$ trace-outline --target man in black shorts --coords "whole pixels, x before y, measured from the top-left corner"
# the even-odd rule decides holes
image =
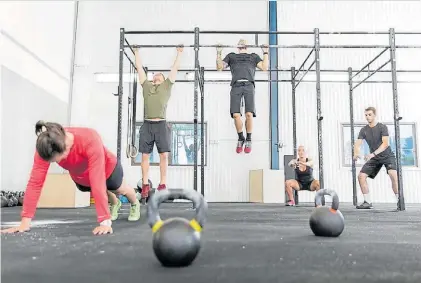
[[[149,195],[150,186],[148,181],[149,179],[149,159],[155,143],[160,157],[160,182],[157,190],[166,189],[166,178],[168,163],[168,154],[171,150],[171,127],[166,121],[166,113],[168,102],[171,96],[172,87],[175,82],[180,63],[180,58],[184,48],[180,45],[177,49],[177,55],[167,79],[162,73],[155,74],[152,82],[148,81],[147,76],[144,70],[140,55],[138,49],[135,50],[136,65],[138,72],[140,82],[143,88],[144,110],[144,122],[140,129],[139,150],[142,154],[142,159],[141,163],[143,184],[142,187],[141,196],[143,201],[147,199]]]
[[[396,158],[389,145],[389,135],[387,126],[376,121],[376,109],[373,107],[368,107],[365,111],[365,116],[368,124],[361,129],[354,147],[354,161],[359,158],[360,149],[364,139],[367,143],[371,152],[365,158],[366,162],[362,168],[358,176],[359,183],[364,197],[364,201],[361,205],[357,206],[357,209],[371,209],[372,205],[367,182],[367,177],[374,179],[382,167],[383,165],[385,167],[392,183],[392,188],[394,192],[399,206],[398,181],[396,167]]]
[[[238,43],[238,53],[229,53],[222,61],[222,48],[218,47],[217,50],[217,70],[221,71],[229,66],[232,76],[230,98],[230,113],[234,121],[238,136],[238,140],[236,150],[237,153],[241,153],[244,145],[244,153],[251,153],[251,138],[253,117],[256,117],[255,100],[255,71],[256,67],[262,70],[267,70],[268,66],[268,46],[262,46],[264,57],[263,61],[258,54],[253,53],[249,54],[247,50],[247,44],[245,40],[240,40]],[[241,103],[243,96],[245,103],[246,129],[247,137],[244,139],[243,130],[243,124],[241,118],[241,111],[240,113]]]

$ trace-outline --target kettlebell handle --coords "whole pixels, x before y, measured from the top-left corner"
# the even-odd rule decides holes
[[[147,211],[148,223],[154,233],[163,225],[159,212],[159,208],[160,204],[170,199],[184,199],[192,201],[196,210],[196,214],[194,218],[190,221],[190,225],[197,231],[201,231],[204,225],[206,218],[207,206],[206,202],[201,194],[194,190],[178,189],[166,189],[159,191],[157,189],[150,199],[149,199]]]
[[[328,189],[322,189],[318,191],[315,196],[315,203],[317,207],[320,206],[322,206],[322,197],[325,195],[330,195],[332,198],[332,204],[331,208],[335,210],[338,210],[339,206],[339,198],[337,194],[334,190]]]

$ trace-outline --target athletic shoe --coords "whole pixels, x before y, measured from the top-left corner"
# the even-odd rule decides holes
[[[114,221],[118,219],[119,215],[119,210],[120,210],[122,205],[121,201],[117,198],[117,204],[112,205],[110,206],[111,220]]]
[[[293,200],[289,200],[286,204],[286,206],[295,206],[295,201]]]
[[[359,209],[369,209],[373,208],[372,204],[365,201],[362,203],[363,204],[357,206],[356,208]]]
[[[158,188],[157,189],[158,191],[165,190],[166,189],[166,185],[164,184],[159,184]]]
[[[246,141],[245,144],[244,152],[247,153],[247,154],[251,152],[252,142],[250,141]]]
[[[241,153],[243,150],[243,146],[245,141],[243,140],[238,140],[236,150],[237,153]]]
[[[130,208],[130,212],[128,217],[128,221],[137,221],[139,220],[141,215],[140,210],[140,203],[137,199],[135,204],[131,204]]]

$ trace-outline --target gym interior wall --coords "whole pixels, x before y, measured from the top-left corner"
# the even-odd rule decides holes
[[[187,1],[167,2],[79,2],[79,22],[76,44],[75,67],[71,113],[71,124],[93,127],[98,130],[107,146],[113,150],[117,148],[117,97],[112,94],[117,93],[118,78],[119,30],[167,30],[170,24],[172,30],[193,30],[196,26],[203,30],[268,30],[268,2],[246,1],[240,8],[236,2],[208,2],[192,3]],[[229,84],[208,83],[205,87],[205,108],[207,163],[205,168],[206,196],[209,201],[249,201],[248,175],[249,169],[268,169],[270,165],[269,100],[269,83],[256,83],[256,91],[258,115],[254,122],[253,145],[253,156],[237,155],[234,150],[236,138],[228,108]],[[279,44],[312,44],[314,40],[312,32],[317,26],[321,31],[344,30],[368,30],[364,22],[370,21],[369,29],[387,31],[391,24],[397,30],[408,30],[418,20],[419,2],[404,2],[405,9],[393,2],[363,4],[352,2],[337,3],[330,1],[305,2],[281,1],[278,5],[278,26],[279,30],[310,31],[310,35],[278,35]],[[352,187],[350,168],[346,166],[342,126],[349,122],[348,85],[321,83],[322,111],[325,118],[323,122],[323,151],[326,185],[337,189],[345,201],[351,201]],[[306,83],[297,88],[297,107],[301,112],[297,118],[297,128],[298,142],[308,145],[311,153],[317,160],[317,129],[314,84]],[[367,104],[374,104],[379,108],[380,118],[390,123],[393,106],[389,84],[385,86],[366,84],[359,88],[354,105],[356,122],[364,122],[360,109]],[[321,69],[342,69],[363,67],[379,50],[324,50],[320,51]],[[175,84],[168,111],[168,120],[175,123],[193,122],[194,83],[180,83]],[[283,155],[292,153],[291,83],[279,83],[279,115],[280,161]],[[169,69],[175,57],[175,48],[142,48],[141,53],[148,69]],[[128,35],[131,44],[193,44],[194,38],[192,34],[173,35],[163,34]],[[388,36],[330,35],[321,35],[321,44],[388,43]],[[168,180],[171,187],[193,188],[193,167],[171,165],[168,171]],[[234,46],[242,37],[254,44],[256,35],[227,34],[208,34],[200,36],[200,45],[220,43]],[[298,67],[308,52],[300,49],[279,49],[279,68],[288,69],[293,66]],[[397,50],[398,68],[416,68],[417,50]],[[415,188],[421,177],[418,161],[415,165],[404,168],[405,187]],[[412,106],[415,84],[409,85],[399,84],[400,108]],[[201,48],[199,58],[201,67],[215,69],[215,48]],[[380,193],[372,197],[377,201],[393,201],[383,187],[387,187],[387,176],[383,176],[371,185]],[[128,182],[135,184],[141,175],[139,165],[134,166],[128,157],[123,162]],[[187,47],[183,53],[181,68],[191,70],[194,66],[194,50]],[[206,79],[230,79],[230,72],[205,72]],[[403,115],[403,122],[415,123],[414,137],[419,130],[419,117],[414,114]],[[402,44],[420,44],[415,40],[399,34],[396,40]],[[123,138],[126,134],[127,100],[123,99]],[[322,78],[343,78],[348,77],[345,73],[322,73]],[[142,122],[143,106],[142,101],[138,99],[136,122]],[[153,166],[150,173],[154,183],[158,183],[159,167]],[[406,200],[410,202],[420,200],[415,189]],[[268,35],[258,35],[259,44],[268,43]],[[256,79],[268,79],[268,72],[258,72]],[[124,94],[126,99],[130,81],[125,79]],[[379,73],[377,79],[390,78],[390,73]],[[280,72],[280,78],[290,79],[290,72]],[[192,74],[179,73],[179,79],[191,78]],[[419,144],[415,139],[414,152],[419,152]],[[333,18],[319,17],[327,11]],[[129,73],[129,63],[125,61],[125,74]],[[223,54],[234,51],[234,48],[225,48]],[[314,72],[308,72],[308,79],[314,79]],[[242,12],[235,15],[229,12],[235,9]],[[261,50],[257,48],[250,51],[261,54]],[[398,74],[400,80],[409,74]],[[255,21],[243,21],[252,17]],[[138,97],[142,94],[139,86]],[[345,185],[342,180],[350,180]]]
[[[202,1],[198,2],[182,1],[154,2],[150,1],[134,2],[80,2],[80,3],[78,33],[76,51],[76,63],[73,98],[77,112],[73,117],[79,122],[96,128],[101,134],[106,145],[114,151],[117,147],[117,97],[112,94],[117,94],[119,62],[119,28],[130,30],[167,30],[170,24],[172,30],[193,30],[196,25],[203,29],[223,29],[268,30],[268,9],[266,1],[247,1],[241,4],[241,13],[230,12],[239,9],[237,2],[227,1],[222,2]],[[256,102],[259,112],[255,124],[253,156],[237,155],[235,151],[237,137],[230,117],[228,100],[230,88],[228,83],[222,84],[206,84],[204,113],[207,126],[207,164],[205,168],[206,194],[208,201],[248,201],[248,173],[251,168],[268,168],[269,160],[269,117],[268,112],[269,102],[268,83],[256,85],[256,95],[261,98]],[[193,122],[194,83],[179,83],[174,85],[166,116],[170,122]],[[175,48],[146,48],[140,50],[145,66],[151,69],[170,68],[175,58]],[[148,44],[194,44],[194,34],[171,35],[159,34],[157,35],[127,35],[129,43]],[[127,97],[129,89],[129,81],[125,79],[124,90],[122,133],[123,140],[122,153],[122,162],[129,182],[135,185],[141,176],[141,169],[139,165],[133,166],[125,154],[125,142],[127,122]],[[176,166],[171,165],[168,170],[168,186],[193,189],[193,166]],[[200,37],[201,44],[212,44],[216,42],[236,44],[243,35],[209,35]],[[201,66],[215,69],[216,50],[212,48],[201,48],[199,58]],[[185,47],[182,57],[181,68],[191,70],[194,66],[194,49]],[[137,121],[143,121],[143,99],[137,99]],[[152,166],[150,175],[154,184],[159,182],[159,166]],[[229,78],[229,72],[211,73],[208,78],[212,76]],[[124,62],[124,73],[129,73],[129,63],[127,58]],[[235,52],[235,48],[226,48],[222,53]],[[186,73],[179,72],[179,79],[185,79]],[[142,97],[142,88],[138,86],[138,98]],[[268,36],[261,36],[262,43],[268,41]],[[259,73],[260,78],[267,79],[267,74]],[[244,18],[254,18],[253,22],[245,22]],[[255,36],[245,36],[251,43]],[[101,17],[91,17],[99,12],[103,13]],[[127,48],[127,53],[134,59],[133,53]],[[261,55],[261,50],[253,50]],[[108,75],[112,77],[109,81]]]
[[[73,28],[74,5],[73,1],[65,2],[37,2],[7,1],[0,4],[0,23],[2,41],[1,52],[1,112],[1,186],[2,190],[15,191],[21,191],[25,189],[28,173],[32,167],[35,142],[34,126],[37,120],[55,121],[60,123],[67,124],[68,105]],[[54,164],[51,168],[51,173],[60,170]]]
[[[321,72],[321,80],[339,81],[330,83],[321,83],[321,105],[323,117],[323,139],[324,181],[326,187],[335,189],[341,196],[341,201],[352,202],[352,177],[349,159],[350,152],[349,111],[349,92],[347,67],[352,67],[355,73],[384,49],[378,48],[328,49],[321,48],[320,53],[321,70],[341,70],[341,72]],[[397,31],[414,31],[421,26],[419,15],[421,11],[421,2],[417,1],[295,1],[280,1],[278,5],[278,26],[279,30],[307,31],[312,32],[316,26],[321,31],[329,32],[352,31],[383,31],[387,33],[392,26]],[[421,149],[419,139],[421,115],[418,109],[419,93],[420,83],[398,83],[398,96],[401,121],[401,147],[411,160],[402,164],[405,193],[405,201],[418,203],[421,198],[417,185],[421,180],[420,162],[417,153]],[[391,142],[394,138],[393,119],[394,119],[390,64],[354,90],[354,119],[357,124],[365,124],[364,109],[369,106],[377,107],[379,121],[387,124],[391,134]],[[306,145],[311,155],[316,161],[315,176],[318,176],[318,152],[316,98],[315,83],[305,83],[298,86],[296,90],[297,128],[297,143]],[[281,161],[284,154],[292,154],[292,107],[291,84],[279,83],[279,127],[281,143],[286,144],[279,151]],[[320,34],[320,45],[389,45],[389,34],[379,35],[343,34]],[[400,70],[415,70],[421,67],[421,49],[397,49],[396,51],[397,75],[399,81],[416,80],[421,82],[421,73],[398,72]],[[291,75],[288,69],[292,66],[299,67],[309,53],[310,48],[302,49],[281,49],[279,53],[279,67],[287,70],[279,75],[281,79],[290,79]],[[374,181],[368,180],[375,202],[394,203],[395,199],[390,190],[390,180],[383,169]],[[278,35],[279,44],[313,44],[314,34],[307,35]],[[388,50],[353,80],[359,82],[379,67],[391,57]],[[398,35],[396,37],[396,44],[405,45],[421,45],[421,35]],[[307,192],[300,192],[300,201],[307,202],[313,200],[314,194]],[[305,76],[305,80],[315,80],[314,65],[310,72]],[[314,58],[313,54],[302,69],[308,69]],[[387,83],[369,83],[373,81],[390,81]],[[362,196],[358,186],[358,197],[361,202]],[[298,80],[305,72],[301,71],[297,76]],[[355,130],[356,138],[359,130],[356,124]],[[357,164],[357,175],[362,165]],[[409,141],[406,145],[402,143],[405,139]],[[323,18],[319,15],[330,15]]]

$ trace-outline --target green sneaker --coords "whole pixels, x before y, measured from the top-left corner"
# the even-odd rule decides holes
[[[121,209],[122,204],[120,200],[118,199],[116,200],[118,200],[117,204],[113,205],[110,206],[111,220],[114,221],[118,219],[120,209]]]
[[[136,204],[131,204],[130,209],[129,218],[128,216],[128,221],[137,221],[139,220],[141,216],[140,209],[140,203],[137,199]]]

